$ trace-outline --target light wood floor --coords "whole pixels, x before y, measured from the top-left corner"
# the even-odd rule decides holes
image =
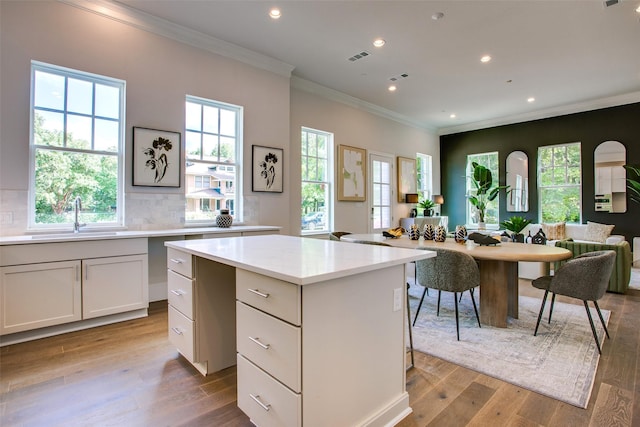
[[[236,406],[236,368],[231,368],[204,378],[179,356],[167,339],[167,307],[165,302],[151,304],[150,317],[0,348],[0,426],[250,426],[249,420]],[[607,294],[601,301],[601,307],[612,311],[609,328],[612,339],[605,342],[592,396],[586,411],[418,352],[415,367],[408,372],[407,379],[413,413],[400,423],[402,427],[427,426],[640,426],[640,365],[637,361],[640,342],[640,291],[630,291],[626,296]],[[521,294],[539,295],[527,282],[521,282]]]

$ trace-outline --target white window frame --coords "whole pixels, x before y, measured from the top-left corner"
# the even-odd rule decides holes
[[[117,173],[116,220],[112,222],[84,223],[82,228],[89,229],[121,228],[125,226],[124,204],[124,155],[126,82],[123,80],[81,71],[33,60],[31,64],[30,93],[30,134],[29,165],[30,169],[28,211],[28,230],[54,230],[67,229],[71,223],[56,223],[40,224],[36,223],[35,203],[36,195],[36,151],[39,147],[58,151],[94,154],[117,157]],[[37,71],[63,76],[66,80],[70,78],[118,88],[120,97],[119,110],[119,119],[115,120],[110,118],[109,120],[117,121],[119,126],[117,149],[116,153],[89,149],[68,149],[64,147],[36,146],[34,135],[35,105],[35,76]],[[65,115],[65,124],[68,111],[66,105],[63,110],[55,110],[51,109],[48,111],[56,111]],[[92,121],[100,117],[95,114],[91,114]],[[95,107],[95,97],[92,103]],[[91,138],[95,138],[94,131]],[[90,143],[93,147],[93,139]]]
[[[469,228],[476,228],[479,223],[472,221],[472,216],[475,212],[476,208],[471,203],[468,199],[468,195],[475,194],[475,188],[472,182],[473,171],[471,168],[471,163],[475,161],[491,170],[490,165],[487,165],[485,161],[478,161],[479,158],[490,156],[495,156],[496,164],[496,169],[492,171],[492,177],[493,183],[492,188],[498,186],[500,177],[499,152],[495,151],[494,152],[474,153],[467,155],[466,178],[466,193],[467,197],[466,208],[466,226]],[[486,222],[485,224],[488,229],[498,229],[500,221],[499,212],[499,205],[500,193],[491,203],[495,204],[497,214],[497,218],[496,222]]]
[[[325,176],[324,180],[308,180],[303,176],[301,167],[301,188],[306,184],[324,184],[327,189],[325,196],[325,228],[318,230],[312,230],[302,229],[302,225],[300,225],[300,231],[301,235],[321,234],[325,234],[333,229],[334,195],[334,176],[333,172],[334,168],[334,137],[333,133],[302,126],[301,129],[301,165],[310,158],[313,159],[326,161]],[[315,156],[305,155],[302,146],[306,141],[302,135],[306,132],[326,137],[326,159]]]
[[[579,198],[579,202],[578,206],[579,210],[579,218],[578,223],[582,222],[583,207],[582,202],[582,169],[583,165],[582,158],[581,142],[573,142],[569,143],[559,144],[538,147],[537,159],[536,163],[537,167],[537,181],[538,203],[538,217],[540,222],[543,223],[542,198],[541,194],[543,189],[548,188],[567,188],[574,187],[578,189]],[[541,171],[540,152],[544,149],[551,149],[555,150],[560,148],[566,150],[570,146],[578,146],[580,155],[580,182],[577,184],[573,184],[565,183],[565,185],[543,186],[541,178]],[[555,156],[552,155],[552,167],[555,169],[560,169],[555,167]],[[567,172],[568,164],[564,162],[565,176],[566,178],[568,176]]]
[[[417,170],[422,173],[417,173],[417,188],[419,200],[432,199],[433,195],[433,171],[432,167],[433,161],[431,155],[421,153],[417,153],[416,158],[417,166]]]

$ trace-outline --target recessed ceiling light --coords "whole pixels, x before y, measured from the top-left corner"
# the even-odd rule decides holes
[[[636,12],[639,13],[640,13],[640,7],[639,5],[636,9]]]
[[[456,114],[452,113],[449,117],[453,119],[457,117]]]
[[[389,91],[392,92],[396,91],[397,87],[394,85],[390,85],[388,88]]]
[[[440,12],[437,12],[431,16],[432,20],[439,20],[443,18],[444,17],[444,13]]]
[[[527,100],[527,102],[532,103],[536,100],[535,99],[534,97],[529,97]]]
[[[491,57],[490,55],[483,55],[480,60],[482,63],[486,63],[490,62],[492,58]]]
[[[272,19],[279,19],[281,16],[281,12],[278,8],[274,8],[270,10],[269,15]]]
[[[379,38],[373,41],[373,45],[376,47],[381,47],[385,45],[386,41],[383,39]]]

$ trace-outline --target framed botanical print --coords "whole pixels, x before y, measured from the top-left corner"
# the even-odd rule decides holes
[[[366,150],[359,148],[343,145],[339,145],[338,150],[339,159],[337,175],[338,181],[338,200],[345,201],[366,201],[366,189],[367,169]]]
[[[181,133],[138,127],[133,127],[133,186],[180,187],[181,157]]]
[[[252,145],[252,191],[257,192],[274,192],[283,193],[283,149],[267,147],[256,145]]]

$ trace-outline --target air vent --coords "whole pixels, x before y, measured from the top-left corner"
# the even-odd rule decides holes
[[[619,3],[619,0],[605,0],[604,2],[604,6],[607,7],[609,7],[615,5]]]
[[[390,78],[389,80],[394,82],[400,80],[407,78],[409,75],[407,73],[403,73],[403,74],[398,75]]]
[[[363,51],[359,53],[352,56],[353,57],[348,58],[349,61],[353,62],[366,57],[370,55],[370,53],[366,51]]]

